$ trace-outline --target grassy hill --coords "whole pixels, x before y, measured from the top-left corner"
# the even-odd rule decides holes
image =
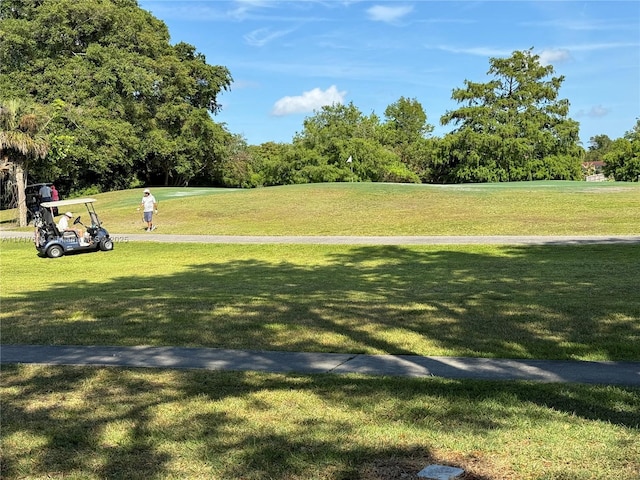
[[[160,187],[151,189],[160,204],[156,223],[161,227],[158,233],[236,235],[572,235],[619,235],[640,233],[638,214],[640,210],[640,184],[615,182],[594,183],[555,181],[490,184],[429,185],[363,183],[309,184],[242,190],[233,189]],[[145,227],[136,209],[142,195],[142,189],[96,194],[97,205],[101,218],[111,233],[137,233]],[[6,210],[0,218],[6,225],[16,214]]]

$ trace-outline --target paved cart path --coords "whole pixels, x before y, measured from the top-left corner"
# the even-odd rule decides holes
[[[640,362],[605,362],[526,360],[451,357],[429,357],[406,355],[366,355],[362,354],[262,351],[198,348],[137,346],[133,347],[96,346],[1,345],[0,350],[0,362],[57,365],[85,365],[100,366],[222,370],[312,374],[324,373],[343,374],[352,373],[374,375],[416,377],[437,377],[458,379],[509,380],[523,380],[543,382],[572,382],[594,384],[623,385],[640,387]]]
[[[531,245],[629,244],[640,244],[640,235],[559,236],[402,236],[267,236],[213,235],[182,235],[147,232],[143,233],[110,233],[115,242],[142,241],[169,243],[225,243],[248,244],[331,244],[354,245],[401,245],[478,244]],[[33,232],[0,230],[0,239],[11,240],[28,240],[33,239]]]

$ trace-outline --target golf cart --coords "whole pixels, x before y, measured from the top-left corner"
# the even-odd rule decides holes
[[[35,245],[40,256],[47,256],[51,258],[57,258],[71,252],[92,251],[109,251],[113,249],[113,242],[110,238],[108,233],[101,225],[93,204],[97,200],[90,198],[77,199],[46,202],[42,202],[34,217],[35,235]],[[85,226],[81,221],[80,215],[74,220],[73,225],[83,225],[85,233],[80,235],[76,229],[70,229],[63,231],[59,231],[53,214],[57,210],[63,212],[67,207],[84,204],[90,217],[90,226]]]

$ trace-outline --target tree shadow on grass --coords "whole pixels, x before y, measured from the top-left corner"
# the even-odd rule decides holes
[[[553,424],[552,429],[582,424],[575,417],[618,425],[626,431],[602,440],[604,447],[616,452],[612,464],[633,450],[631,445],[622,445],[624,438],[637,437],[640,390],[628,388],[493,382],[322,375],[283,375],[251,373],[72,367],[3,366],[3,449],[2,478],[61,476],[119,479],[188,478],[260,479],[265,478],[297,479],[302,478],[368,480],[376,478],[414,478],[418,470],[431,463],[457,466],[466,470],[465,480],[511,478],[529,462],[535,463],[548,451],[531,449],[521,458],[501,460],[512,463],[513,471],[494,470],[495,443],[519,439],[522,422],[527,422],[527,435],[536,434],[533,425]],[[567,458],[564,475],[592,474],[590,465],[573,464]],[[571,449],[585,440],[579,434],[567,433],[564,441]],[[479,448],[488,432],[493,432],[493,447]],[[25,448],[29,438],[36,442]]]
[[[254,259],[223,258],[218,246],[208,246],[198,264],[178,265],[174,274],[154,274],[153,267],[143,275],[116,276],[104,271],[104,281],[69,281],[45,290],[32,290],[3,300],[3,311],[16,313],[3,319],[3,341],[7,343],[75,345],[139,345],[241,348],[269,350],[436,355],[519,358],[640,360],[640,302],[637,295],[640,273],[640,245],[584,245],[580,246],[523,246],[467,250],[463,248],[374,246],[368,247],[321,247],[307,259],[290,258],[281,246],[281,258],[255,249]],[[176,261],[159,249],[153,260],[160,265]]]
[[[635,245],[478,248],[474,249],[436,247],[320,247],[310,260],[255,252],[249,259],[224,258],[219,247],[209,246],[198,263],[178,266],[172,274],[116,275],[104,271],[102,282],[69,280],[47,289],[32,288],[19,295],[3,298],[3,342],[23,344],[110,345],[152,345],[434,355],[444,351],[454,354],[492,357],[570,359],[596,353],[603,358],[626,360],[640,359],[638,286],[640,248]],[[320,376],[281,376],[217,372],[174,372],[173,387],[159,387],[153,375],[170,375],[161,371],[142,373],[136,370],[55,368],[23,378],[18,367],[3,366],[3,387],[8,392],[3,397],[3,478],[24,477],[23,465],[35,455],[32,476],[67,474],[103,478],[164,478],[173,476],[181,461],[177,445],[187,445],[197,451],[183,477],[189,477],[190,467],[211,478],[305,478],[358,479],[369,466],[423,459],[443,464],[473,465],[475,478],[495,478],[486,459],[439,457],[438,432],[480,437],[486,431],[516,429],[514,410],[532,408],[525,414],[544,422],[559,415],[618,425],[637,437],[640,403],[638,389],[569,385]],[[362,436],[362,429],[339,415],[324,414],[324,407],[358,416],[378,397],[376,404],[390,407],[369,412],[374,422],[411,429],[411,440],[394,437],[377,444],[350,440]],[[231,400],[251,403],[256,417],[238,414],[232,405],[217,405]],[[291,402],[284,413],[273,403],[261,403],[263,391],[278,392],[279,402]],[[305,397],[318,397],[321,403],[292,417]],[[24,450],[12,446],[16,438],[36,437],[36,446]],[[176,260],[159,249],[153,260],[160,265]],[[72,259],[91,273],[91,255]],[[483,404],[504,405],[480,416]],[[74,392],[88,388],[83,401],[72,400]],[[159,423],[159,410],[177,409]],[[199,411],[198,401],[208,406]]]

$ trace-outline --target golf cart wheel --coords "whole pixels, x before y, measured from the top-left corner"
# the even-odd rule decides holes
[[[47,256],[51,258],[57,258],[61,257],[64,253],[64,251],[62,247],[58,245],[52,245],[47,251]]]
[[[105,251],[109,251],[114,249],[113,241],[109,238],[104,237],[106,238],[101,239],[99,246],[100,250]]]

